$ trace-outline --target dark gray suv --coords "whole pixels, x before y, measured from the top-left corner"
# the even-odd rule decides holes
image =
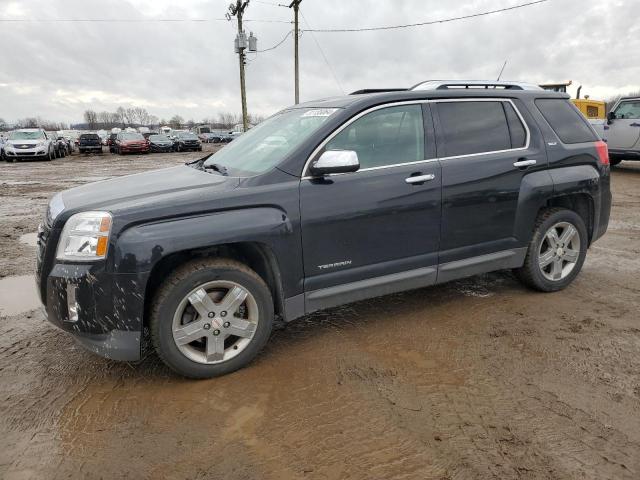
[[[579,274],[589,246],[606,232],[611,204],[608,150],[566,95],[511,85],[453,85],[422,89],[359,94],[296,105],[269,118],[218,152],[186,165],[87,185],[62,192],[53,197],[38,235],[37,281],[49,320],[96,353],[119,360],[139,360],[143,332],[147,330],[161,359],[185,377],[203,378],[228,373],[249,363],[268,340],[275,317],[288,322],[314,311],[390,293],[427,286],[498,269],[513,269],[524,284],[544,293],[563,289]]]

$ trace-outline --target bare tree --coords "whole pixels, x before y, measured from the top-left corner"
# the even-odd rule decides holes
[[[7,129],[7,124],[5,120],[1,118],[0,119],[0,130],[4,130]]]
[[[236,124],[238,123],[238,116],[232,113],[227,112],[223,112],[219,114],[219,123],[222,124],[223,128],[231,128]]]
[[[87,110],[84,112],[84,116],[85,122],[91,130],[95,129],[98,120],[96,111],[91,110]]]
[[[174,129],[178,129],[182,128],[182,124],[184,123],[184,119],[179,115],[174,115],[169,121],[169,125]]]
[[[126,112],[124,108],[120,106],[116,111],[117,119],[119,124],[121,124],[123,128],[126,126],[127,119],[126,114]]]

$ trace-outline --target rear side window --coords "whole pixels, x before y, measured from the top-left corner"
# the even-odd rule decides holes
[[[526,141],[526,133],[523,125],[510,103],[498,101],[465,101],[461,102],[443,102],[437,103],[438,114],[443,134],[445,157],[500,151],[523,147]]]
[[[538,99],[535,102],[539,110],[562,142],[568,144],[591,142],[598,140],[583,117],[568,100],[554,99]]]

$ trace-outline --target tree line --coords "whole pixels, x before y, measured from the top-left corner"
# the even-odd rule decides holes
[[[167,125],[174,129],[191,128],[198,124],[204,124],[211,125],[215,128],[225,129],[232,128],[237,124],[242,122],[242,115],[225,112],[219,113],[216,117],[204,118],[201,122],[197,123],[193,120],[189,120],[185,121],[183,117],[177,114],[168,119],[158,117],[149,113],[145,108],[139,107],[133,107],[127,108],[119,107],[115,112],[87,110],[84,113],[84,120],[86,127],[90,130],[133,127],[147,126],[148,127],[158,127]],[[249,114],[249,123],[256,124],[262,121],[265,117]]]

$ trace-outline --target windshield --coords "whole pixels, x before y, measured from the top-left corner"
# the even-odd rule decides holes
[[[141,134],[137,133],[124,133],[120,135],[123,140],[144,140],[144,138]]]
[[[221,165],[229,170],[230,175],[241,176],[252,176],[268,171],[279,163],[289,154],[313,134],[337,109],[333,108],[313,108],[309,109],[295,109],[282,112],[271,117],[237,138],[207,159],[204,166],[215,164]]]
[[[197,137],[195,134],[189,133],[182,133],[178,135],[178,136],[183,139],[197,139]]]
[[[43,132],[39,131],[14,131],[9,135],[9,140],[35,140],[44,138]]]
[[[154,141],[162,141],[169,142],[171,141],[167,136],[163,135],[151,135],[149,138],[149,140]]]

